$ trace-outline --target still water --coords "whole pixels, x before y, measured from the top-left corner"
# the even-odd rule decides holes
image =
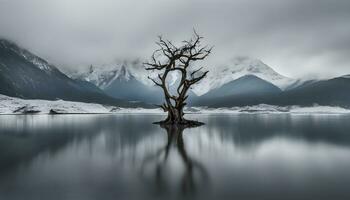
[[[340,115],[236,114],[234,115],[192,115],[188,117],[207,123],[203,126],[189,129],[165,129],[151,123],[165,117],[160,115],[66,115],[0,116],[0,200],[24,199],[35,200],[55,200],[164,199],[329,199],[350,199],[350,115]]]

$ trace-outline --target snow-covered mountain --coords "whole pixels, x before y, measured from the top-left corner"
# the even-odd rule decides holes
[[[208,92],[203,95],[196,98],[192,101],[190,105],[199,106],[220,107],[243,106],[250,105],[254,105],[262,103],[267,99],[264,98],[273,95],[279,95],[282,91],[277,86],[258,77],[253,75],[247,75],[234,80],[229,82],[218,88],[216,88]]]
[[[189,105],[195,106],[199,105],[203,106],[208,105],[219,107],[225,106],[252,105],[263,103],[281,105],[303,105],[308,106],[313,104],[349,106],[348,97],[345,93],[348,87],[349,76],[340,77],[339,79],[330,80],[326,82],[318,80],[295,80],[281,75],[259,60],[246,57],[236,57],[226,64],[214,66],[206,69],[209,70],[208,76],[192,88],[191,94],[188,100]],[[147,82],[147,71],[145,71],[140,61],[136,62],[123,62],[112,65],[94,67],[90,67],[85,73],[80,74],[80,78],[91,82],[102,88],[105,92],[111,96],[123,99],[141,101],[159,104],[162,100],[162,90]],[[179,81],[169,80],[175,85]]]
[[[139,59],[132,61],[118,61],[112,64],[108,64],[97,66],[90,66],[87,71],[73,74],[71,76],[76,79],[90,82],[94,84],[103,90],[107,94],[111,96],[116,98],[123,99],[131,101],[140,101],[150,103],[157,103],[157,104],[162,102],[162,91],[158,87],[154,86],[151,82],[147,77],[148,75],[146,69],[145,71],[142,64]]]
[[[283,90],[295,82],[295,80],[284,76],[278,73],[271,68],[260,60],[247,57],[234,57],[226,63],[208,67],[209,72],[206,78],[201,81],[198,85],[193,87],[193,91],[199,96],[204,94],[212,90],[220,87],[227,83],[247,75],[253,75],[273,84]]]
[[[58,99],[106,104],[116,105],[131,106],[137,105],[126,101],[113,98],[107,95],[100,89],[91,83],[79,80],[73,80],[64,74],[53,65],[41,58],[10,41],[4,39],[0,39],[0,94],[27,99],[42,99],[53,100]]]
[[[350,91],[350,79],[347,75],[326,80],[314,81],[309,82],[294,88],[278,92],[277,90],[265,90],[269,84],[261,82],[256,84],[250,80],[247,84],[242,84],[238,82],[241,78],[231,82],[217,89],[215,89],[199,97],[191,106],[199,106],[222,107],[226,107],[250,105],[265,104],[284,106],[296,105],[301,106],[311,106],[315,105],[330,106],[338,106],[348,108],[350,107],[350,94],[346,91]],[[247,92],[251,91],[248,95],[243,93],[236,95],[240,88],[245,88],[243,92],[247,93]],[[235,95],[220,96],[224,93],[232,93]],[[246,89],[247,86],[251,87],[254,84],[254,88]],[[264,92],[259,94],[259,90]],[[247,83],[247,78],[244,83]],[[272,85],[268,86],[271,88]],[[258,91],[253,91],[258,89]],[[214,91],[219,91],[214,93]]]
[[[99,65],[91,65],[87,68],[85,70],[72,73],[70,76],[75,79],[84,80],[92,83],[102,89],[104,89],[111,85],[115,80],[124,81],[129,81],[133,76],[137,80],[146,85],[151,85],[151,82],[147,79],[148,73],[143,67],[142,61],[139,58],[134,60],[118,60],[111,63]]]
[[[6,52],[11,52],[16,55],[23,58],[23,59],[32,64],[39,69],[47,73],[50,73],[58,71],[56,67],[48,63],[48,62],[33,54],[27,50],[19,47],[14,43],[10,41],[4,39],[0,39],[0,47],[2,48],[3,52],[8,51]],[[4,63],[1,64],[4,65]]]
[[[210,66],[206,68],[209,72],[206,78],[201,81],[200,84],[193,86],[192,91],[199,96],[204,94],[212,90],[220,87],[227,83],[247,75],[253,75],[273,84],[283,90],[284,89],[296,82],[296,80],[281,75],[265,64],[260,60],[247,57],[235,57],[225,64],[220,64],[216,66]],[[140,59],[132,61],[118,61],[111,64],[106,64],[98,66],[91,66],[83,72],[72,74],[72,77],[91,82],[102,89],[106,88],[117,79],[123,79],[127,81],[131,75],[137,80],[146,85],[153,85],[147,78],[148,75],[152,75],[144,69]]]
[[[79,101],[122,106],[148,106],[150,105],[128,101],[140,101],[157,104],[163,101],[162,90],[154,86],[147,76],[152,74],[145,70],[141,60],[115,62],[109,65],[93,66],[87,67],[85,71],[73,74],[72,79],[64,74],[53,65],[43,59],[20,47],[14,43],[6,40],[0,40],[0,94],[27,99],[35,99]],[[327,80],[294,80],[281,75],[259,60],[245,57],[236,57],[225,64],[212,66],[203,70],[209,70],[208,76],[195,86],[190,93],[189,103],[201,100],[198,98],[215,98],[215,102],[211,101],[212,106],[218,107],[227,106],[246,105],[250,101],[249,106],[262,103],[277,105],[303,105],[307,106],[315,104],[324,105],[350,106],[350,97],[347,92],[350,86],[350,75]],[[168,81],[170,88],[177,86],[178,80],[174,74]]]
[[[142,101],[150,103],[160,103],[162,100],[162,91],[154,85],[146,76],[155,76],[156,74],[145,70],[141,60],[138,59],[133,61],[116,61],[110,64],[107,64],[87,67],[85,71],[81,71],[71,75],[73,78],[90,82],[94,84],[111,96],[118,98],[135,101]],[[235,57],[225,64],[214,66],[210,66],[203,70],[209,70],[207,77],[203,79],[200,83],[194,86],[190,92],[192,97],[188,100],[196,99],[196,96],[200,96],[217,89],[231,82],[250,75],[257,77],[283,90],[291,86],[298,86],[294,80],[281,75],[259,60],[246,57]],[[170,90],[177,85],[178,79],[175,73],[169,80]],[[255,87],[253,84],[251,87]]]

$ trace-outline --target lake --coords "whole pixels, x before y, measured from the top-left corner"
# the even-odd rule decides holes
[[[151,123],[165,117],[161,115],[143,115],[130,114],[126,115],[0,115],[0,199],[9,200],[50,200],[131,199],[290,199],[350,199],[350,115],[301,115],[279,114],[247,114],[191,115],[187,117],[207,123],[203,126],[189,129],[173,128],[162,128]]]

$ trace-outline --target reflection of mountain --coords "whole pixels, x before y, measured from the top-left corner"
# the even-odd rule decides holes
[[[195,119],[206,122],[205,126],[184,130],[178,127],[168,127],[166,131],[151,123],[163,117],[154,115],[107,115],[23,116],[0,116],[0,199],[48,199],[68,193],[75,200],[78,194],[79,199],[113,199],[117,196],[123,199],[184,199],[178,195],[195,193],[197,199],[227,199],[280,199],[282,193],[303,195],[312,193],[327,197],[331,194],[347,194],[346,185],[350,179],[348,171],[350,164],[348,157],[350,151],[349,116],[297,116],[281,114],[275,115],[258,115],[243,114],[239,115],[191,115]],[[210,178],[210,187],[206,187],[207,174]],[[154,190],[163,192],[160,197]],[[320,187],[328,190],[319,190]]]
[[[240,148],[246,148],[255,147],[274,137],[300,140],[311,144],[324,143],[332,145],[346,146],[350,146],[350,135],[347,133],[350,129],[350,125],[345,124],[347,120],[350,120],[350,116],[326,116],[304,115],[295,115],[295,116],[286,114],[268,115],[259,115],[243,114],[241,115],[222,115],[214,117],[208,117],[207,121],[203,119],[206,124],[206,127],[200,127],[197,129],[199,132],[203,131],[207,128],[212,132],[219,135],[225,140]]]
[[[109,117],[79,116],[51,116],[44,115],[40,116],[2,116],[3,119],[0,120],[0,175],[8,170],[14,169],[22,163],[30,162],[34,158],[41,154],[46,153],[53,155],[61,151],[73,142],[80,142],[84,140],[95,140],[97,135],[103,133],[107,133],[107,144],[111,151],[115,151],[125,146],[134,146],[150,133],[154,132],[155,127],[150,125],[152,121],[142,120],[130,120],[133,118],[120,116]],[[138,116],[138,119],[143,119],[156,120],[152,117],[146,116]],[[146,135],[139,134],[140,126]],[[121,147],[116,148],[116,144],[121,145]],[[24,128],[17,128],[21,126]]]
[[[93,134],[99,132],[99,127],[93,124],[89,125],[88,123],[81,122],[80,131],[79,130],[79,124],[68,123],[64,125],[59,125],[60,120],[52,118],[48,120],[59,120],[54,122],[43,122],[43,126],[40,126],[40,121],[45,119],[32,119],[29,117],[24,117],[16,120],[16,123],[7,123],[7,126],[3,126],[6,121],[4,120],[0,125],[0,175],[8,170],[12,170],[24,163],[30,162],[34,158],[43,153],[48,153],[52,156],[59,152],[70,143],[75,140],[78,141],[84,138],[93,137]],[[16,127],[21,121],[26,129],[17,129]],[[33,120],[37,120],[36,125],[33,125]],[[83,131],[86,127],[87,131]]]
[[[163,116],[152,116],[148,115],[140,116],[133,115],[125,116],[86,116],[83,118],[76,116],[37,116],[33,118],[30,116],[24,116],[20,118],[17,116],[2,116],[0,127],[0,169],[12,168],[17,164],[32,158],[43,152],[56,152],[65,147],[71,142],[88,139],[93,141],[94,135],[104,133],[109,151],[113,152],[128,149],[132,149],[143,143],[148,137],[157,135],[159,128],[151,123],[158,120]],[[234,146],[241,148],[251,148],[275,137],[282,137],[300,140],[310,143],[324,143],[333,145],[350,146],[350,136],[348,132],[350,128],[348,116],[311,116],[271,115],[257,115],[243,114],[241,115],[217,115],[206,118],[206,116],[197,117],[200,121],[204,121],[206,125],[198,128],[185,130],[192,133],[186,136],[194,137],[201,136],[205,137],[210,136],[221,138]],[[160,136],[160,141],[164,138]]]

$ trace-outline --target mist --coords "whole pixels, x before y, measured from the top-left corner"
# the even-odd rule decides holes
[[[78,70],[91,64],[99,64],[111,62],[117,59],[148,59],[156,47],[155,42],[159,34],[177,43],[189,38],[195,28],[198,33],[205,37],[204,42],[215,46],[213,53],[207,63],[215,69],[215,65],[226,62],[235,56],[248,56],[260,59],[281,74],[293,78],[309,76],[320,77],[331,77],[350,73],[350,1],[344,0],[335,0],[331,2],[326,0],[238,0],[234,1],[226,0],[211,1],[207,0],[145,0],[141,1],[133,0],[124,1],[118,0],[49,0],[0,0],[0,37],[12,40],[56,65],[63,71]]]

